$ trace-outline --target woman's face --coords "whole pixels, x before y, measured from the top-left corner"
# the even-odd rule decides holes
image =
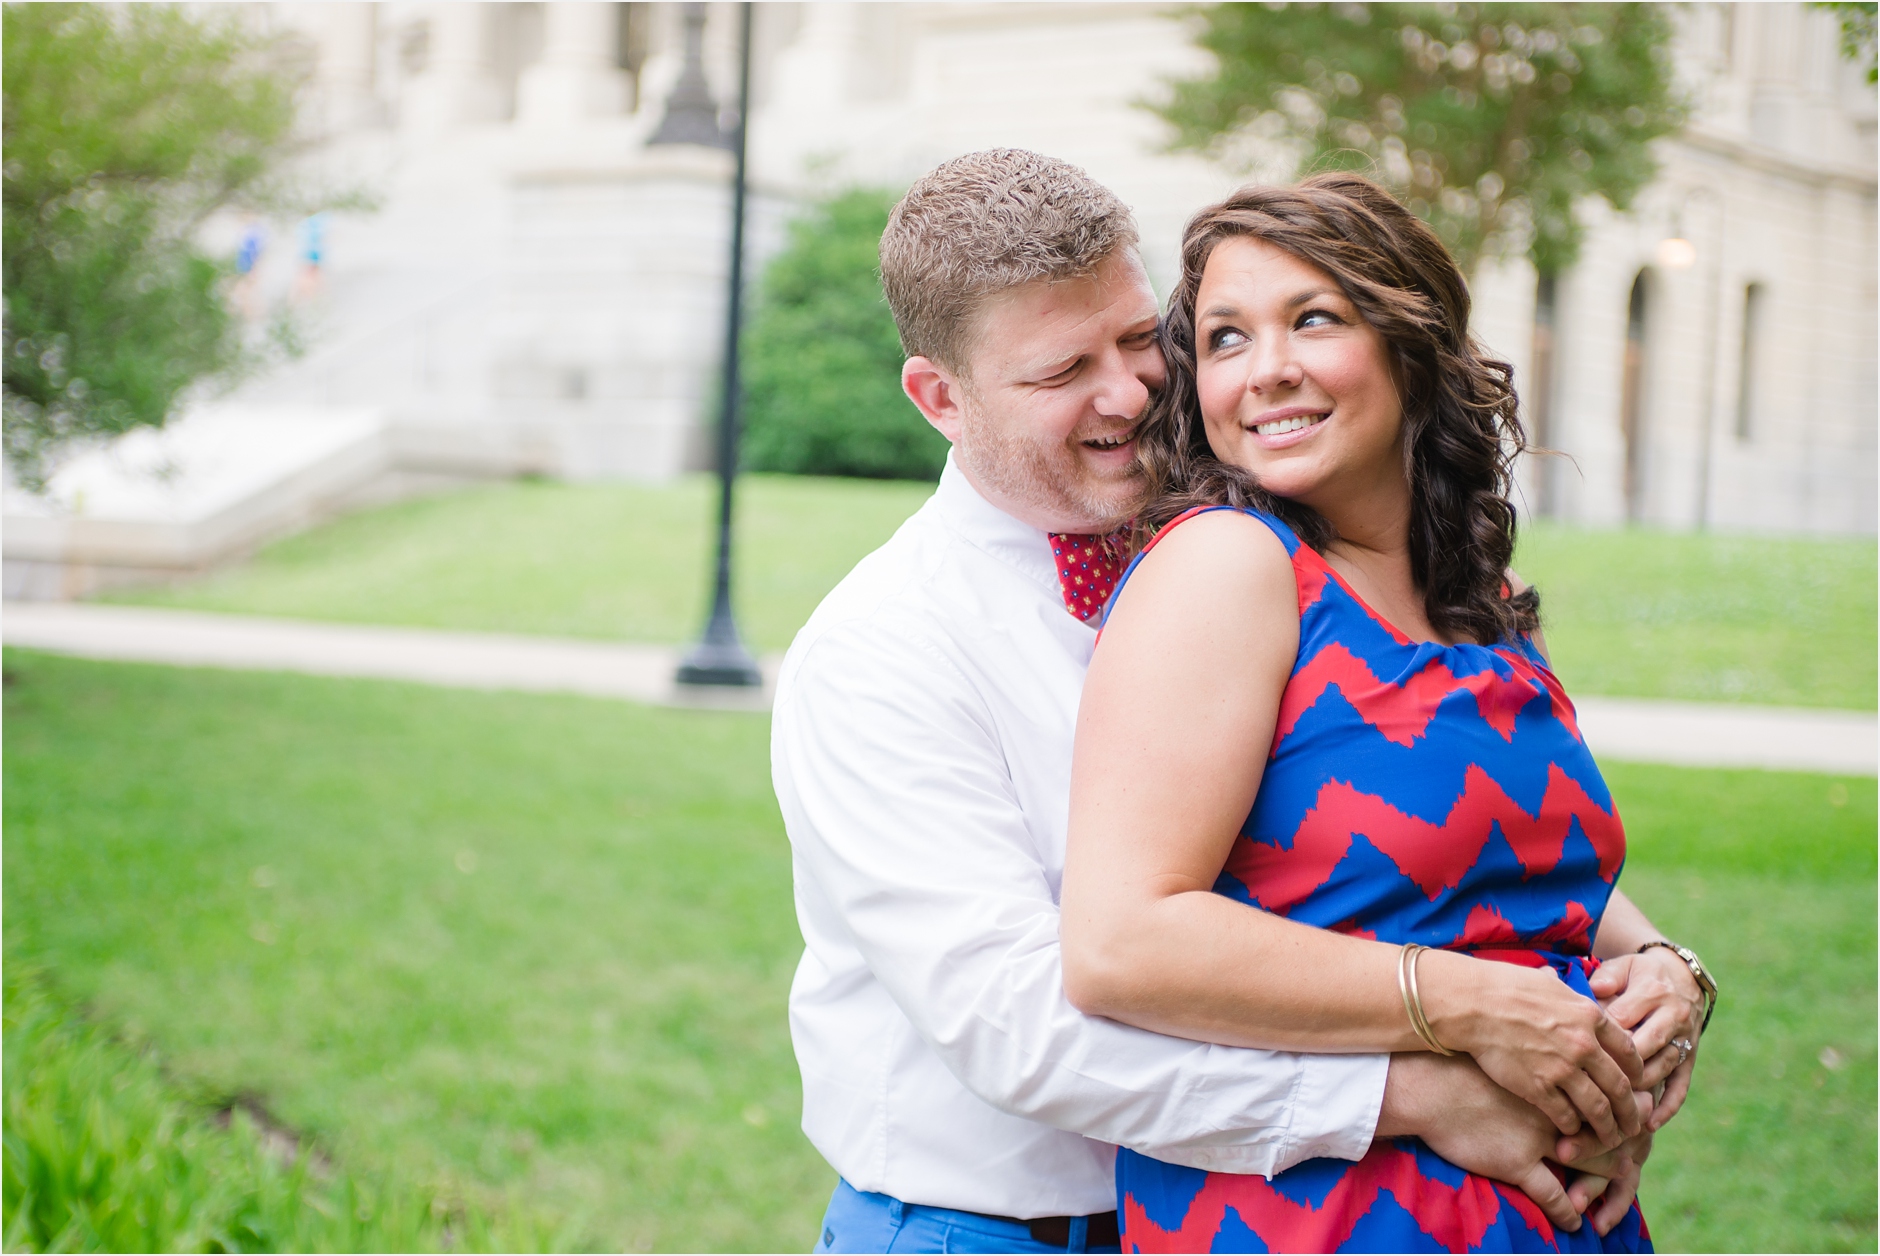
[[[1331,515],[1345,498],[1402,483],[1402,409],[1386,343],[1327,273],[1263,240],[1238,236],[1219,243],[1208,260],[1198,294],[1195,319],[1198,399],[1210,444],[1217,458],[1251,471],[1266,490]]]

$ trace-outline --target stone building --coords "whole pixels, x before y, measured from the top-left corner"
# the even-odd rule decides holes
[[[374,444],[320,492],[377,465],[379,478],[530,473],[659,479],[702,464],[726,265],[728,153],[698,144],[651,144],[689,62],[719,103],[734,97],[735,5],[383,2],[246,5],[248,17],[297,41],[315,67],[309,112],[316,177],[376,192],[377,213],[331,217],[309,299],[315,352],[241,394],[238,405],[317,426],[321,407],[345,414]],[[1561,456],[1529,459],[1522,481],[1530,510],[1577,522],[1870,533],[1876,529],[1876,94],[1839,52],[1835,18],[1797,3],[1676,5],[1675,63],[1694,108],[1686,130],[1662,144],[1662,174],[1625,215],[1591,202],[1580,262],[1546,285],[1522,262],[1475,276],[1479,334],[1517,367],[1534,434]],[[1140,105],[1171,75],[1205,66],[1177,6],[1139,3],[759,3],[755,14],[752,155],[755,254],[773,247],[792,204],[848,183],[900,186],[949,155],[1000,144],[1036,148],[1083,165],[1138,209],[1151,278],[1166,292],[1185,216],[1241,181],[1233,170],[1161,150],[1163,125]],[[290,224],[277,224],[255,282],[283,298],[310,285]],[[9,504],[8,562],[73,546],[74,521],[17,527]]]

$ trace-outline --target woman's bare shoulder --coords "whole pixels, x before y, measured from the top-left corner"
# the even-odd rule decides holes
[[[1263,600],[1293,588],[1291,560],[1282,541],[1268,526],[1256,518],[1238,510],[1217,510],[1194,516],[1159,534],[1125,587],[1119,604],[1152,602],[1165,613],[1185,614],[1200,606]]]
[[[1277,534],[1257,517],[1239,510],[1221,509],[1198,514],[1160,532],[1141,564],[1144,569],[1157,564],[1167,567],[1201,564],[1217,571],[1244,569],[1250,574],[1283,567],[1289,570],[1291,560]]]

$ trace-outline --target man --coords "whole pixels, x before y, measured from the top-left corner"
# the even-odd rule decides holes
[[[805,1088],[804,1131],[841,1175],[817,1251],[1115,1251],[1113,1145],[1199,1168],[1268,1175],[1316,1155],[1358,1159],[1376,1137],[1418,1133],[1457,1163],[1522,1184],[1560,1225],[1578,1228],[1578,1209],[1540,1161],[1556,1151],[1552,1127],[1461,1059],[1293,1054],[1221,1047],[1147,1032],[1077,1013],[1062,992],[1056,897],[1062,869],[1076,708],[1100,613],[1118,572],[1104,536],[1136,510],[1142,488],[1132,446],[1135,424],[1165,374],[1157,343],[1157,304],[1140,263],[1129,210],[1080,170],[1031,153],[1001,149],[952,160],[919,181],[896,210],[881,244],[883,282],[905,346],[904,391],[954,446],[935,496],[828,597],[796,639],[782,668],[773,723],[773,778],[794,851],[798,912],[807,947],[790,996],[792,1030]],[[1637,1171],[1622,1153],[1604,1207],[1629,1204]]]

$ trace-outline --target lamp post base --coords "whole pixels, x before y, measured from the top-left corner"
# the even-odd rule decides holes
[[[750,688],[763,686],[763,676],[755,660],[741,642],[726,600],[720,599],[700,641],[686,653],[676,673],[675,680],[680,685]]]
[[[750,655],[740,647],[727,650],[707,644],[701,644],[688,653],[678,669],[675,678],[680,685],[696,686],[761,687],[763,683],[762,673]]]

